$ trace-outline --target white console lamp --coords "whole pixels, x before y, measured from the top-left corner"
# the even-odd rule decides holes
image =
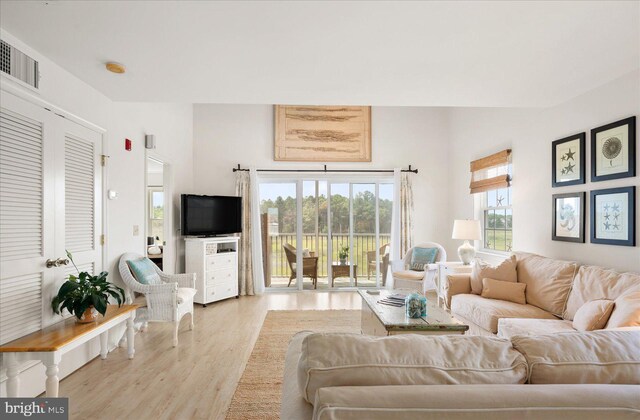
[[[481,240],[481,225],[479,220],[455,220],[454,223],[452,235],[452,239],[463,240],[465,241],[458,249],[458,254],[460,259],[464,265],[469,265],[475,256],[476,252],[474,246],[469,243],[470,240]]]

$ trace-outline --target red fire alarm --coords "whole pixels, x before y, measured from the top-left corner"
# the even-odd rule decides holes
[[[131,151],[132,149],[132,143],[130,139],[125,139],[125,150],[127,151]]]

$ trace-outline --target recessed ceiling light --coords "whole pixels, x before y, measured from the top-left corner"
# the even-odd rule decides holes
[[[124,65],[119,63],[113,62],[107,62],[105,66],[107,70],[111,72],[120,74],[125,73],[126,70]]]

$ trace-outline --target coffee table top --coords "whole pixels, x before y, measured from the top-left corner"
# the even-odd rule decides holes
[[[435,292],[427,292],[427,316],[419,318],[410,318],[405,315],[405,306],[399,307],[380,304],[377,302],[395,293],[408,294],[414,291],[403,289],[396,289],[394,290],[381,290],[379,294],[370,294],[365,290],[358,291],[363,300],[363,304],[366,303],[379,320],[384,326],[387,331],[400,330],[441,331],[450,331],[454,332],[467,331],[469,327],[456,319],[445,310],[437,306],[437,297]]]

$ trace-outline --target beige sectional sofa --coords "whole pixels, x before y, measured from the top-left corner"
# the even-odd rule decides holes
[[[573,318],[579,308],[587,302],[598,299],[614,300],[632,296],[638,304],[637,309],[640,315],[640,300],[636,297],[640,290],[640,273],[620,273],[597,266],[580,266],[576,263],[548,258],[539,255],[519,252],[514,254],[517,274],[517,282],[526,284],[525,294],[526,304],[486,298],[472,292],[471,275],[460,274],[448,276],[444,285],[445,302],[453,315],[470,326],[469,335],[496,335],[507,338],[516,335],[575,331],[572,325]],[[615,306],[607,328],[619,328],[621,323],[613,322],[624,310]],[[631,328],[640,327],[639,319]]]
[[[446,303],[454,315],[470,325],[470,334],[463,336],[432,336],[408,335],[377,337],[353,334],[328,334],[298,333],[290,342],[285,361],[281,418],[326,420],[351,419],[465,419],[481,418],[502,419],[524,418],[541,419],[640,419],[640,274],[621,273],[594,266],[579,267],[576,263],[556,260],[533,254],[517,253],[514,258],[516,269],[511,282],[526,283],[524,304],[481,297],[478,280],[466,275],[450,275],[445,285]],[[614,302],[605,328],[584,333],[573,328],[573,319],[579,309],[588,302],[604,299]]]
[[[338,333],[334,334],[303,332],[297,334],[290,343],[285,361],[281,415],[282,420],[393,419],[469,419],[480,418],[503,419],[523,418],[540,419],[640,419],[640,331],[602,331],[586,333],[575,332],[536,336],[516,336],[511,339],[483,336],[426,336],[413,334],[385,337]]]

